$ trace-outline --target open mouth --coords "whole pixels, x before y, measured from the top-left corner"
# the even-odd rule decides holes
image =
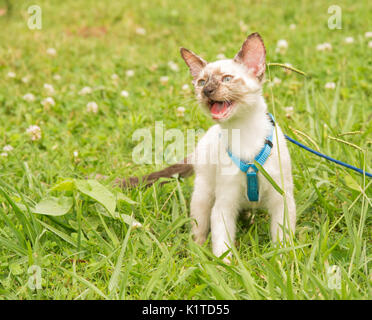
[[[232,109],[234,102],[228,101],[219,101],[209,100],[208,103],[211,114],[213,119],[217,120],[226,118],[230,113]]]

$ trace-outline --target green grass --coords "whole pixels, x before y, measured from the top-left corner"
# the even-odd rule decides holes
[[[132,229],[120,218],[113,219],[91,198],[75,189],[68,191],[49,191],[53,186],[67,178],[80,179],[98,172],[113,177],[145,174],[164,166],[138,165],[132,162],[133,132],[140,128],[154,128],[155,121],[163,121],[166,128],[192,129],[197,128],[207,129],[211,123],[198,108],[191,89],[183,90],[181,86],[192,83],[188,71],[179,55],[179,47],[184,46],[213,61],[220,52],[232,58],[248,34],[257,31],[263,36],[267,49],[267,62],[288,63],[310,75],[307,80],[295,73],[288,74],[279,68],[270,68],[270,76],[280,78],[282,83],[273,87],[265,86],[265,94],[269,107],[285,132],[308,145],[336,158],[371,172],[372,116],[371,98],[372,86],[372,55],[364,32],[371,31],[372,10],[370,1],[339,1],[342,11],[342,30],[330,30],[327,26],[329,5],[336,4],[331,1],[260,1],[69,1],[36,1],[42,8],[42,30],[28,30],[27,25],[27,9],[34,1],[13,1],[9,12],[0,18],[0,154],[5,144],[13,147],[6,157],[0,155],[0,299],[372,299],[372,220],[372,180],[323,160],[290,144],[298,216],[296,237],[292,247],[277,250],[270,242],[268,213],[263,211],[252,212],[251,219],[240,219],[233,264],[227,265],[211,254],[210,240],[201,248],[191,241],[188,213],[192,179],[149,188],[124,191],[126,198],[117,204],[117,212],[133,216],[144,227]],[[32,209],[43,197],[63,195],[73,199],[73,207],[66,215],[54,217],[32,213]],[[28,268],[34,265],[41,267],[42,289],[30,290]],[[46,82],[55,87],[55,105],[45,109],[40,103],[47,95],[43,86]],[[337,265],[341,273],[341,288],[335,289],[329,285],[329,266]],[[43,139],[32,142],[25,129],[35,124],[41,127]],[[278,39],[287,39],[289,46],[285,55],[274,52]],[[86,104],[94,100],[100,108],[97,114],[86,112]],[[332,43],[332,50],[323,52],[315,50],[318,43]],[[93,87],[93,93],[84,96],[77,94],[85,86]],[[180,106],[186,107],[185,117],[176,117],[176,109]],[[31,92],[37,99],[27,103],[22,97]],[[171,71],[168,61],[178,63],[179,72]],[[336,82],[336,90],[325,89],[326,82]],[[45,54],[50,46],[58,51],[54,57]],[[293,105],[293,115],[287,119],[285,109]],[[135,33],[137,27],[146,28],[145,36]],[[354,44],[345,44],[344,38],[354,36]],[[161,76],[169,76],[168,84],[160,84]],[[107,188],[114,194],[119,192],[106,181]],[[119,95],[122,89],[129,92],[127,99]],[[126,70],[134,70],[135,76],[127,77]],[[16,78],[8,78],[8,72],[16,72]],[[120,78],[114,82],[111,74],[117,74]],[[0,0],[0,8],[4,8],[7,2]],[[290,30],[290,24],[296,24],[296,30]],[[29,75],[29,83],[21,80]]]

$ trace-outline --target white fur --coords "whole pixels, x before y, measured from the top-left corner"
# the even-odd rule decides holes
[[[235,106],[229,119],[211,127],[197,145],[194,155],[194,169],[196,174],[191,204],[191,217],[195,219],[193,226],[194,240],[201,244],[206,240],[210,228],[211,229],[213,252],[216,256],[220,256],[234,243],[236,230],[236,222],[239,211],[248,208],[266,208],[271,216],[271,236],[273,241],[283,240],[283,226],[293,234],[295,230],[296,211],[294,199],[290,157],[283,134],[279,126],[275,127],[273,139],[273,147],[270,155],[263,167],[284,191],[288,210],[288,220],[284,218],[284,197],[278,193],[260,172],[258,173],[259,189],[259,202],[250,202],[247,197],[247,188],[246,175],[231,160],[226,151],[227,143],[233,154],[243,159],[251,161],[263,148],[265,139],[269,135],[272,125],[267,115],[267,106],[261,94],[262,83],[250,75],[245,66],[232,60],[222,60],[207,65],[201,73],[212,72],[215,68],[244,80],[247,91],[244,99]],[[234,129],[240,130],[240,144],[235,143],[231,138]],[[281,173],[278,152],[279,147],[284,186],[282,184]],[[224,143],[225,132],[230,138]]]

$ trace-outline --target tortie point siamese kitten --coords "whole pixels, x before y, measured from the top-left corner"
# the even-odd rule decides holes
[[[234,243],[237,217],[240,210],[262,207],[268,209],[271,219],[271,237],[274,242],[283,241],[283,234],[295,233],[296,209],[294,199],[290,157],[282,131],[268,112],[262,93],[263,80],[266,67],[266,50],[261,36],[257,33],[252,33],[245,41],[234,59],[221,60],[209,63],[191,51],[181,47],[181,55],[190,69],[197,99],[204,110],[217,124],[211,127],[199,142],[193,155],[188,157],[188,162],[192,162],[194,171],[196,175],[191,203],[191,216],[194,220],[192,231],[195,241],[200,244],[204,243],[211,228],[213,253],[217,256],[221,255]],[[248,178],[247,173],[256,171],[251,168],[244,171],[239,166],[239,161],[250,165],[259,156],[267,143],[271,151],[262,166],[275,182],[283,189],[285,196],[281,195],[263,175],[260,171],[256,172],[256,183]],[[280,155],[281,167],[279,162],[278,151]],[[253,191],[251,195],[252,202],[248,194]],[[281,170],[283,177],[282,183]]]
[[[282,131],[268,111],[262,93],[262,88],[264,80],[266,51],[262,39],[258,33],[252,33],[245,41],[234,59],[221,60],[209,63],[191,51],[181,47],[181,55],[190,69],[197,99],[203,109],[217,124],[211,127],[198,143],[194,153],[188,156],[185,162],[176,164],[160,171],[147,175],[140,180],[149,186],[161,177],[172,177],[175,173],[184,178],[195,172],[194,189],[191,202],[191,216],[194,220],[192,230],[194,240],[200,244],[204,243],[211,228],[213,252],[216,256],[220,256],[228,250],[235,241],[236,223],[239,211],[251,208],[267,208],[271,217],[271,236],[273,241],[281,243],[284,237],[295,232],[296,215],[291,168],[291,160]],[[280,194],[254,164],[258,162],[284,192],[284,196]],[[122,187],[135,186],[140,182],[136,176],[131,178],[116,180]],[[223,259],[228,263],[231,253]]]

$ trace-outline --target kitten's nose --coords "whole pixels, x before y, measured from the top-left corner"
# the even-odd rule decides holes
[[[215,87],[210,87],[206,86],[203,90],[204,95],[208,97],[210,97],[215,91]]]

